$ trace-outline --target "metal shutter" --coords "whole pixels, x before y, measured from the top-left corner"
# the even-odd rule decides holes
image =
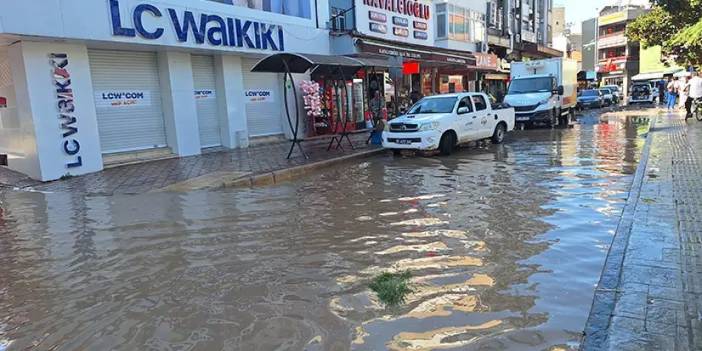
[[[96,103],[98,129],[103,153],[110,153],[141,150],[152,148],[163,147],[167,145],[162,106],[158,66],[156,53],[150,52],[137,52],[98,50],[88,50],[92,80],[97,102],[99,92],[144,91],[150,93],[150,103],[145,105],[126,107],[104,107]]]
[[[192,55],[192,66],[195,90],[200,91],[210,91],[213,93],[208,96],[196,96],[196,100],[201,146],[206,147],[220,146],[222,144],[221,139],[216,88],[214,61],[213,56],[200,56]]]
[[[249,136],[263,136],[281,134],[283,133],[282,122],[282,117],[283,105],[281,91],[282,80],[277,73],[255,73],[251,72],[252,67],[260,60],[254,59],[243,59],[242,62],[244,73],[244,90],[257,89],[262,89],[271,90],[273,94],[273,102],[267,103],[246,103],[246,110]]]

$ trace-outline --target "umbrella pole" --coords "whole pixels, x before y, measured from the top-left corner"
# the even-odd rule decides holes
[[[286,159],[290,159],[296,145],[297,145],[300,151],[305,158],[309,160],[309,156],[304,151],[301,144],[303,141],[298,138],[299,130],[299,118],[300,120],[297,93],[295,82],[289,67],[287,60],[283,60],[283,64],[285,68],[285,73],[283,83],[283,92],[286,115],[293,137],[292,145]],[[288,97],[287,96],[287,83],[289,77],[295,102],[295,124],[293,127],[292,119],[290,114]]]
[[[341,66],[338,66],[339,73],[342,79],[343,88],[344,94],[343,98],[346,98],[346,109],[343,121],[342,131],[338,141],[336,149],[341,148],[343,151],[342,143],[345,137],[348,142],[352,150],[356,150],[354,146],[350,139],[347,127],[349,120],[348,115],[349,117],[349,112],[350,108],[348,108],[352,105],[348,98],[348,89],[345,75],[343,70]]]

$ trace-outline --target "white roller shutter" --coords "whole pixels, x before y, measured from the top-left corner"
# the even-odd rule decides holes
[[[215,77],[214,60],[213,56],[204,56],[192,55],[192,68],[194,81],[194,85],[196,92],[195,96],[196,100],[201,146],[206,147],[220,146],[222,144],[221,139]]]
[[[89,50],[89,56],[91,73],[95,95],[99,134],[103,153],[110,153],[140,150],[167,146],[166,137],[162,108],[161,91],[156,53],[150,52],[137,52],[102,50]],[[142,94],[143,99],[137,99],[131,106],[120,106],[112,105],[100,96],[104,93],[123,94],[127,92]]]
[[[283,133],[282,115],[283,105],[281,91],[282,80],[278,74],[274,73],[255,73],[251,72],[252,67],[260,60],[254,59],[242,59],[244,74],[244,87],[245,91],[271,91],[271,98],[262,102],[251,102],[249,98],[245,97],[248,128],[250,136],[263,136],[281,134]]]

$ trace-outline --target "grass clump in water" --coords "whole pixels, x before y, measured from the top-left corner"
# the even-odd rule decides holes
[[[408,271],[395,273],[384,272],[375,277],[369,285],[370,289],[377,294],[379,300],[387,306],[397,306],[405,302],[406,295],[412,292],[409,286],[409,281],[411,277],[411,273]]]

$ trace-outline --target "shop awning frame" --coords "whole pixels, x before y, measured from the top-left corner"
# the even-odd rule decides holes
[[[333,75],[344,82],[355,74],[367,64],[375,62],[345,56],[287,53],[276,53],[262,59],[252,68],[251,72],[284,73],[283,86],[283,93],[286,117],[293,136],[291,147],[287,156],[288,160],[292,155],[296,145],[305,158],[310,158],[304,151],[301,144],[303,140],[299,136],[300,117],[297,88],[293,74],[302,74],[319,70]],[[336,149],[342,148],[342,143],[345,138],[353,150],[354,147],[347,132],[348,114],[344,114],[343,129],[339,136],[335,135],[330,142],[328,151],[336,141]],[[295,101],[295,121],[294,126],[286,89],[289,80]],[[343,85],[346,97],[347,91],[346,83]],[[337,121],[341,122],[341,112],[337,117]]]

